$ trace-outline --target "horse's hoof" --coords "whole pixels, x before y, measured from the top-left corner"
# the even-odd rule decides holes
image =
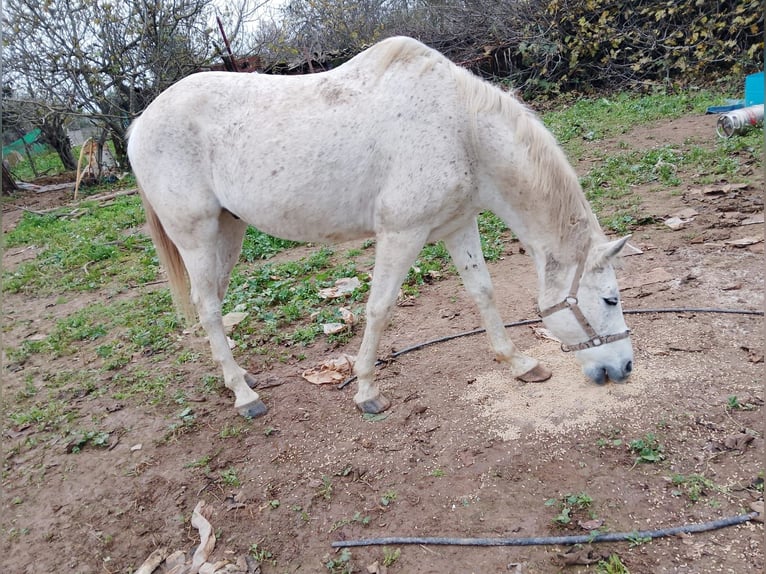
[[[257,381],[251,374],[246,372],[244,376],[244,379],[247,385],[252,389],[257,387],[258,386],[258,382]]]
[[[526,383],[537,383],[546,381],[551,378],[552,372],[541,364],[539,364],[525,373],[516,378]]]
[[[391,404],[390,400],[381,394],[376,397],[357,404],[357,406],[363,413],[372,414],[377,414],[382,412],[389,408]]]
[[[259,399],[249,404],[237,408],[240,415],[246,418],[252,419],[263,415],[267,413],[268,409],[265,404],[262,400]]]

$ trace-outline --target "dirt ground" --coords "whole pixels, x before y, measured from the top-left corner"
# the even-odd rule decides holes
[[[180,410],[175,403],[148,408],[95,393],[71,397],[81,418],[111,432],[109,448],[86,447],[78,454],[33,427],[16,428],[3,421],[3,469],[0,514],[4,550],[0,555],[0,572],[16,574],[67,572],[85,574],[134,572],[155,549],[194,551],[200,539],[189,521],[198,502],[204,499],[217,542],[209,561],[228,560],[234,566],[256,543],[263,561],[249,570],[267,573],[316,573],[333,571],[327,563],[344,558],[329,545],[334,541],[395,536],[519,538],[587,534],[599,519],[601,532],[634,532],[708,521],[744,513],[763,496],[764,446],[763,393],[764,320],[760,316],[680,311],[628,315],[635,352],[635,372],[628,384],[599,387],[587,382],[572,359],[532,326],[510,328],[516,344],[554,369],[554,378],[540,385],[523,385],[494,363],[483,335],[460,338],[403,355],[378,372],[383,390],[394,404],[385,417],[366,421],[352,403],[354,387],[314,386],[299,377],[305,369],[342,352],[356,354],[362,330],[343,348],[320,341],[302,350],[305,359],[266,365],[257,357],[238,357],[264,385],[259,391],[270,409],[266,416],[249,422],[237,416],[226,388],[207,395],[199,393],[201,378],[218,374],[203,337],[186,335],[188,346],[201,354],[198,362],[180,366],[198,424],[186,432],[168,433]],[[618,272],[625,309],[695,308],[764,309],[763,177],[757,167],[752,186],[696,185],[697,174],[679,174],[684,184],[675,190],[638,189],[647,223],[634,232],[632,243],[641,252],[625,257]],[[631,573],[744,573],[764,571],[763,524],[750,522],[705,533],[592,545],[578,549],[580,561],[617,554]],[[485,547],[400,545],[352,548],[349,562],[355,572],[382,572],[401,573],[593,572],[596,566],[566,565],[567,545]],[[422,287],[420,296],[397,308],[380,350],[381,357],[405,346],[479,327],[478,314],[455,277]],[[107,295],[83,293],[61,300],[10,294],[4,297],[5,347],[49,329],[55,318]],[[502,260],[491,265],[499,307],[506,321],[534,318],[536,285],[531,260],[511,241]],[[617,139],[594,143],[601,149],[696,143],[713,146],[715,117],[691,117],[643,126]],[[81,358],[69,355],[44,366],[31,360],[20,370],[3,372],[3,395],[8,401],[42,370],[75,368]],[[639,463],[627,444],[655,434],[665,460]],[[13,204],[40,210],[62,200],[63,194],[21,194]],[[570,524],[557,524],[565,497],[585,493],[593,500],[587,510],[572,507]],[[676,231],[662,222],[689,207],[697,214]],[[22,211],[5,207],[3,230],[13,227]],[[6,267],[35,254],[29,251],[5,253]],[[232,468],[239,484],[221,479]],[[163,367],[138,356],[151,370]],[[743,408],[729,408],[733,396]],[[34,320],[16,324],[23,315]]]

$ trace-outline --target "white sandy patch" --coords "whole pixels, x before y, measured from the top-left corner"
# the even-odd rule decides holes
[[[478,376],[475,382],[469,386],[464,398],[478,408],[480,416],[487,419],[491,429],[503,440],[518,439],[523,431],[562,434],[575,428],[582,428],[594,425],[602,418],[623,415],[636,408],[646,394],[647,380],[641,369],[636,369],[627,383],[599,386],[588,380],[572,353],[562,353],[557,343],[544,341],[526,352],[537,359],[554,372],[552,378],[543,383],[522,383],[511,376],[507,370],[498,369]]]

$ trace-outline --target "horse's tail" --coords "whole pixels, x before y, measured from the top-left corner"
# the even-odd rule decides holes
[[[167,234],[155,210],[139,185],[138,188],[142,201],[146,217],[147,226],[157,252],[160,261],[167,273],[170,291],[175,305],[178,311],[191,325],[195,320],[195,314],[190,295],[188,274],[184,262],[176,245]]]

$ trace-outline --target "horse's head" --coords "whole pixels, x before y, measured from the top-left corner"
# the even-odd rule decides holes
[[[625,245],[629,237],[622,239],[593,246],[581,254],[579,262],[571,266],[565,266],[552,259],[546,263],[545,280],[545,289],[541,291],[540,306],[544,324],[557,337],[562,341],[562,350],[574,352],[586,375],[596,383],[603,384],[608,379],[623,383],[631,373],[633,365],[633,351],[621,306],[618,287],[612,261]]]

